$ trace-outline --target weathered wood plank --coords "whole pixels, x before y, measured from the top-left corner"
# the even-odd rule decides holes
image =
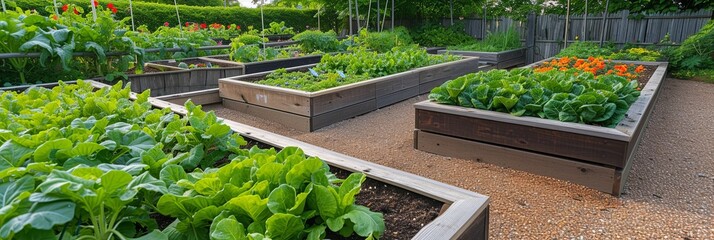
[[[376,83],[363,85],[345,89],[341,91],[318,95],[310,98],[311,108],[311,115],[315,116],[331,112],[340,109],[351,106],[355,104],[375,99]]]
[[[354,104],[318,115],[311,118],[311,127],[310,131],[315,131],[319,129],[341,121],[355,117],[372,111],[376,110],[376,103],[375,99],[371,99],[366,101]]]
[[[491,143],[526,150],[584,160],[596,163],[619,167],[624,167],[625,159],[624,153],[627,149],[627,142],[583,134],[568,132],[550,128],[542,128],[513,123],[459,115],[421,109],[416,109],[416,129],[438,133],[450,136]],[[552,125],[557,126],[558,124],[551,121]]]
[[[244,102],[235,101],[227,99],[223,99],[223,107],[234,110],[261,118],[265,119],[269,119],[274,122],[278,123],[297,130],[308,132],[311,130],[311,120],[309,117],[303,116],[254,105],[244,103]]]
[[[613,193],[613,182],[615,179],[615,168],[610,168],[536,153],[509,148],[437,134],[419,130],[415,130],[415,134],[417,149],[435,154],[473,160],[480,162],[493,164],[505,167],[565,180],[578,184],[587,186],[604,192]]]
[[[305,116],[312,116],[311,111],[311,102],[310,97],[283,92],[273,91],[274,88],[268,88],[255,84],[245,83],[238,81],[224,81],[220,80],[219,82],[220,96],[225,99],[243,102],[259,106],[263,106],[274,109],[293,113]]]
[[[220,96],[218,87],[217,88],[209,89],[197,91],[167,95],[156,97],[158,99],[176,104],[183,105],[187,100],[191,100],[194,104],[199,105],[207,105],[211,104],[222,103],[222,99]]]
[[[419,85],[419,72],[410,71],[400,74],[395,74],[391,79],[383,81],[377,82],[375,86],[375,96],[378,97],[384,96],[390,94],[406,89]]]
[[[419,95],[419,86],[414,86],[409,88],[394,92],[390,94],[376,97],[376,109],[382,108],[413,97]]]

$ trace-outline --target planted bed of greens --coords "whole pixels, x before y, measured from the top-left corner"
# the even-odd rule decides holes
[[[641,71],[637,70],[628,72],[628,65],[607,63],[601,60],[593,64],[594,58],[589,64],[587,60],[565,59],[553,60],[553,66],[542,66],[535,69],[494,70],[466,75],[447,82],[431,91],[429,98],[439,103],[509,113],[516,116],[526,116],[611,127],[615,127],[625,116],[631,104],[635,102],[640,94],[638,81],[631,80]]]
[[[396,47],[389,51],[384,53],[369,51],[363,48],[355,48],[353,52],[330,55],[324,55],[321,60],[313,70],[306,72],[288,72],[284,70],[276,71],[257,83],[261,84],[308,91],[312,92],[343,85],[402,72],[412,69],[457,60],[461,57],[446,54],[442,55],[430,55],[423,49],[415,45],[401,47]]]
[[[244,148],[246,141],[218,119],[212,112],[206,113],[190,102],[186,103],[187,115],[179,116],[166,109],[152,109],[147,92],[137,95],[137,101],[131,101],[129,87],[122,88],[121,83],[109,88],[96,89],[88,82],[79,81],[76,85],[61,84],[53,89],[31,88],[22,93],[2,92],[0,115],[3,120],[0,124],[0,191],[3,207],[0,222],[0,238],[5,239],[240,239],[322,239],[329,231],[344,236],[355,235],[377,239],[384,231],[383,216],[353,202],[366,176],[359,173],[350,174],[346,179],[338,179],[321,159],[305,156],[299,148],[287,147],[278,152],[274,149]],[[156,219],[148,216],[159,216],[176,220],[164,229],[159,229]]]

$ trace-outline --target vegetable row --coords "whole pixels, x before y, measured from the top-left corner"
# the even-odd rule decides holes
[[[354,234],[368,238],[378,238],[384,230],[383,216],[353,202],[366,176],[357,172],[344,179],[337,178],[320,158],[306,156],[299,148],[288,147],[278,152],[273,149],[245,148],[246,141],[224,124],[211,112],[206,112],[189,102],[185,105],[189,113],[182,117],[167,110],[152,109],[147,92],[137,95],[137,101],[130,101],[130,87],[122,88],[120,83],[110,88],[95,89],[87,82],[80,81],[75,85],[61,84],[53,89],[32,88],[22,93],[2,92],[0,102],[0,143],[0,192],[3,212],[0,216],[0,239],[300,239],[323,239],[330,231],[345,237]],[[164,226],[167,219],[171,224]]]

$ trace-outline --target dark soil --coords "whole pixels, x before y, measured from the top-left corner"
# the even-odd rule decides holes
[[[209,62],[213,65],[216,66],[216,65],[223,68],[224,67],[235,67],[239,65],[237,64],[233,64],[221,62],[213,61],[209,61],[197,59],[189,59],[185,60],[179,61],[178,60],[174,62],[160,62],[159,64],[171,66],[178,67],[179,63],[183,62],[187,64],[187,65],[196,64],[205,64]]]
[[[175,221],[175,218],[168,216],[161,215],[160,213],[152,213],[149,217],[157,221],[158,229],[162,230],[166,228],[168,226]]]
[[[400,188],[367,178],[362,185],[361,191],[356,198],[356,204],[363,205],[369,208],[371,211],[380,212],[384,214],[386,230],[381,239],[411,239],[425,226],[436,218],[439,214],[443,203],[427,197],[410,192]],[[326,238],[329,239],[343,239],[350,240],[365,239],[356,235],[346,238],[334,233],[329,233]],[[336,168],[332,168],[331,171],[340,178],[346,178],[351,172]]]
[[[639,83],[640,88],[643,88],[647,83],[656,70],[657,68],[657,66],[653,65],[643,65],[645,68],[645,70],[639,74],[639,76],[637,79]]]

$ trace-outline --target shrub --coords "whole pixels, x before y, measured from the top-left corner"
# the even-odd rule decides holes
[[[712,20],[697,33],[691,36],[683,42],[681,46],[674,50],[673,55],[670,60],[675,70],[687,70],[710,69],[714,69],[714,20]]]
[[[507,31],[494,33],[490,33],[481,41],[473,43],[467,43],[450,47],[448,49],[457,50],[473,51],[492,52],[497,52],[520,48],[522,47],[520,40],[520,34],[514,28],[509,28]]]
[[[260,9],[233,7],[211,7],[191,6],[179,5],[179,10],[182,23],[182,27],[187,22],[205,23],[209,24],[216,23],[227,25],[232,24],[237,24],[243,27],[252,26],[261,27]],[[178,25],[176,15],[176,11],[173,5],[160,4],[156,3],[135,2],[133,3],[135,22],[135,26],[144,25],[148,26],[152,30],[164,25],[167,21],[173,26]],[[316,14],[316,10],[301,10],[286,8],[264,8],[265,22],[275,22],[284,21],[286,26],[293,27],[295,31],[299,32],[305,30],[307,26],[317,26],[317,18],[312,17]],[[41,14],[47,16],[54,11],[50,6],[47,1],[41,0],[16,0],[16,5],[24,9],[35,9]],[[117,1],[99,0],[101,5],[105,5],[111,1],[118,8],[117,19],[121,19],[130,15],[128,1]],[[87,10],[89,5],[89,1],[79,0],[65,0],[61,3],[75,4],[82,6]]]
[[[197,6],[223,6],[223,0],[176,0],[176,3],[180,5]],[[141,2],[156,3],[172,5],[174,4],[174,0],[137,0],[137,2]]]
[[[646,61],[658,61],[662,56],[659,51],[644,49],[646,48],[641,48],[637,47],[639,48],[634,48],[624,49],[616,53],[614,53],[607,57],[608,59],[619,60],[623,60]]]
[[[412,33],[413,40],[417,43],[423,46],[446,46],[459,45],[469,43],[474,43],[475,39],[464,31],[463,24],[457,24],[447,27],[440,24],[428,23],[416,29]]]
[[[300,47],[303,52],[308,53],[317,51],[326,52],[332,52],[344,50],[340,43],[337,39],[337,34],[333,31],[323,32],[315,30],[308,30],[293,36],[293,40],[300,42]]]
[[[610,47],[599,47],[598,43],[588,42],[574,42],[564,49],[559,52],[555,57],[575,57],[579,58],[598,57],[603,57],[612,55],[614,53],[614,49]]]
[[[383,53],[389,51],[393,48],[399,46],[403,46],[412,44],[413,42],[409,33],[407,29],[403,27],[398,27],[391,31],[375,32],[369,32],[365,30],[362,30],[357,41],[358,44],[371,50]]]

